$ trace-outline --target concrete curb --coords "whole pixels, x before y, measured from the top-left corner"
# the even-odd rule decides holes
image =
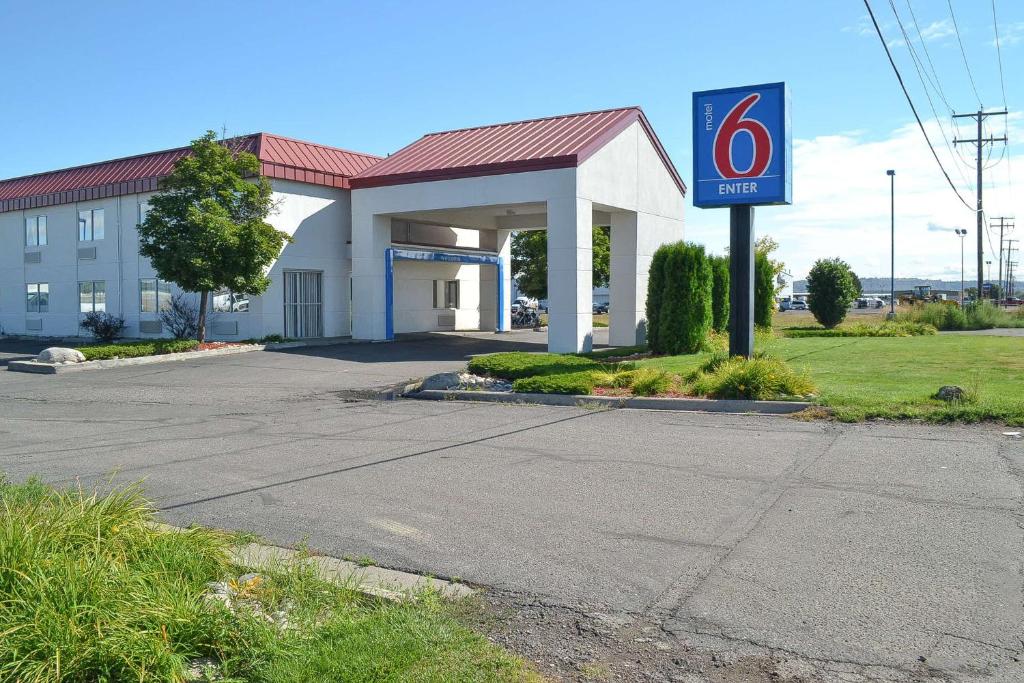
[[[234,563],[249,569],[272,569],[277,565],[301,562],[315,565],[321,578],[344,584],[351,583],[355,590],[368,595],[399,601],[407,599],[419,590],[430,589],[449,599],[459,599],[474,595],[477,591],[465,585],[449,581],[411,573],[371,566],[362,566],[349,561],[326,556],[310,556],[293,549],[250,542],[232,551],[229,559]],[[189,529],[151,520],[148,525],[157,530],[170,533],[184,532]]]
[[[241,547],[233,553],[232,559],[236,564],[255,569],[269,569],[277,565],[299,562],[313,565],[322,578],[344,584],[350,583],[357,590],[362,593],[395,601],[406,600],[420,590],[429,589],[448,599],[458,599],[472,596],[476,591],[464,585],[411,573],[370,566],[361,566],[352,562],[324,556],[306,556],[298,551],[280,547],[252,543]]]
[[[405,397],[423,400],[450,400],[566,406],[599,406],[607,408],[618,408],[749,414],[749,413],[778,415],[795,413],[810,407],[811,403],[803,401],[724,400],[693,398],[620,397],[497,392],[457,390],[426,390],[406,394]]]
[[[7,363],[8,371],[51,375],[72,372],[154,364],[190,360],[215,356],[230,355],[255,351],[297,348],[307,346],[306,342],[283,342],[267,344],[251,344],[199,351],[191,351],[130,358],[87,361],[80,363],[57,364],[43,363],[33,360],[13,360]]]

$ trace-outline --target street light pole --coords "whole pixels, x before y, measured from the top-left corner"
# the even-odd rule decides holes
[[[894,271],[895,254],[894,239],[894,182],[895,170],[890,169],[885,173],[890,177],[891,193],[891,265],[890,292],[890,311],[886,318],[895,319]]]
[[[961,243],[961,291],[960,304],[962,308],[964,305],[964,238],[968,231],[964,229],[955,228],[955,232],[960,237]],[[979,294],[979,301],[980,299],[980,292]]]

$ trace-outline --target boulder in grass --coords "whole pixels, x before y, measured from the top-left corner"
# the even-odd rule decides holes
[[[962,387],[951,385],[947,385],[942,387],[935,393],[935,398],[948,402],[957,401],[963,399],[965,391]]]
[[[39,353],[36,360],[40,362],[55,364],[62,363],[77,363],[85,361],[85,356],[79,351],[75,349],[58,347],[50,347]]]
[[[446,372],[433,375],[426,378],[421,385],[421,390],[445,390],[460,386],[460,372]]]

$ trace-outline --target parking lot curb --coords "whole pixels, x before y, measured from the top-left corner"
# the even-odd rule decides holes
[[[406,393],[404,397],[423,400],[451,400],[502,403],[534,404],[560,406],[597,406],[614,409],[625,408],[631,409],[750,414],[764,414],[781,415],[795,413],[809,408],[812,404],[805,401],[767,401],[689,398],[626,397],[499,392],[468,390],[423,390]]]
[[[299,563],[312,567],[321,578],[348,586],[365,595],[396,601],[405,600],[423,590],[430,590],[445,598],[456,600],[474,595],[478,591],[461,583],[408,572],[367,565],[323,555],[311,555],[306,552],[283,547],[249,542],[232,550],[230,554],[232,563],[248,569],[265,571]],[[151,522],[153,528],[170,533],[188,531],[183,528],[159,522]]]
[[[296,348],[307,346],[306,342],[284,342],[265,344],[250,344],[198,351],[181,352],[131,358],[119,358],[60,364],[44,363],[33,360],[12,360],[7,365],[7,371],[51,375],[82,371],[106,369],[199,359],[208,357],[228,355],[257,351]]]

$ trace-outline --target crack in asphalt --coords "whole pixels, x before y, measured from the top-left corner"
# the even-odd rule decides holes
[[[353,466],[335,469],[329,471],[258,486],[246,488],[241,490],[161,507],[162,510],[173,510],[247,494],[330,476],[401,461],[416,457],[433,454],[456,448],[473,445],[497,438],[521,434],[544,427],[576,420],[600,413],[588,412],[579,414],[493,435],[465,441],[450,445],[424,450]]]

